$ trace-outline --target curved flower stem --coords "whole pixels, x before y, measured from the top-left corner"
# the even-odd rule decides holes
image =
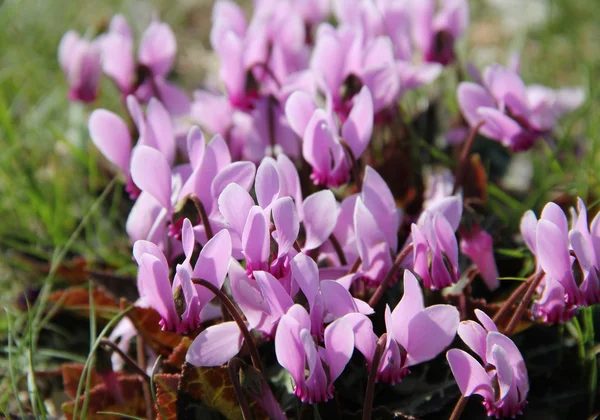
[[[198,196],[194,194],[190,194],[190,198],[193,202],[197,210],[205,229],[208,241],[213,237],[213,232],[205,208],[202,203]]]
[[[498,324],[505,315],[511,311],[513,305],[517,300],[527,289],[529,285],[535,276],[533,275],[515,289],[508,299],[505,300],[498,312],[494,315],[493,319],[494,323]]]
[[[276,85],[279,91],[282,87],[281,83],[270,68],[266,63],[257,63],[252,66],[252,68],[256,67],[262,69],[273,81]]]
[[[460,417],[469,399],[469,397],[464,397],[466,396],[461,395],[450,417],[449,416],[449,420],[456,420],[460,419]]]
[[[404,260],[410,253],[413,249],[413,244],[411,244],[408,246],[398,254],[390,270],[382,282],[378,287],[375,292],[370,299],[368,303],[373,309],[377,304],[383,295],[389,284],[391,280],[398,270],[400,266]]]
[[[534,293],[544,276],[544,274],[541,270],[532,280],[526,293],[516,310],[507,327],[504,332],[505,335],[510,336],[514,331],[516,327],[528,305]]]
[[[384,333],[378,340],[374,355],[373,361],[370,367],[364,404],[362,420],[370,420],[371,418],[372,408],[374,396],[374,391],[379,365],[384,352],[387,339],[387,333]]]
[[[339,137],[339,141],[343,148],[346,158],[351,166],[352,170],[353,177],[359,192],[362,191],[362,179],[360,176],[360,169],[358,165],[358,162],[349,144],[343,139]]]
[[[252,337],[240,313],[238,312],[233,303],[225,293],[211,283],[205,280],[197,278],[192,278],[192,282],[208,289],[216,295],[227,310],[240,329],[241,332],[248,347],[252,361],[253,366],[264,375],[260,356]]]
[[[353,274],[357,272],[359,268],[362,263],[362,259],[359,257],[357,257],[357,258],[350,270],[347,274]]]
[[[329,239],[339,259],[342,266],[346,266],[348,263],[345,254],[341,245],[333,233],[329,236]]]
[[[137,373],[147,382],[150,383],[150,378],[147,374],[144,369],[143,369],[129,356],[118,347],[115,343],[108,339],[104,338],[100,340],[100,345],[107,347],[111,351],[115,352]]]
[[[249,420],[253,418],[248,402],[244,393],[239,379],[240,359],[234,357],[234,358],[229,361],[228,366],[228,370],[233,386],[237,401],[241,409],[243,418],[245,420]]]
[[[463,181],[466,171],[468,158],[477,133],[486,121],[480,121],[476,126],[471,128],[469,135],[461,150],[459,162],[455,176],[455,180],[452,194],[455,195]]]
[[[152,408],[153,406],[150,385],[150,381],[146,382],[143,382],[142,385],[143,394],[145,402],[147,418],[152,418],[153,411]],[[137,337],[136,348],[138,364],[142,369],[146,369],[146,358],[144,341],[140,334]]]

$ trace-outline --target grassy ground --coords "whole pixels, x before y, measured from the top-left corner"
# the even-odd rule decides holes
[[[214,60],[207,51],[207,37],[211,2],[182,0],[175,4],[165,0],[148,5],[140,1],[113,0],[102,2],[87,0],[68,4],[59,0],[0,0],[0,306],[4,307],[0,317],[0,408],[4,409],[9,398],[11,411],[16,409],[13,390],[25,386],[35,397],[36,381],[26,372],[46,370],[60,359],[86,360],[88,338],[73,337],[76,332],[62,330],[48,321],[43,308],[37,304],[28,311],[25,299],[17,298],[25,291],[47,293],[67,282],[58,267],[82,256],[91,267],[118,267],[118,273],[133,273],[130,245],[124,231],[125,216],[130,205],[119,182],[111,182],[111,175],[88,139],[86,124],[89,109],[67,101],[65,80],[56,60],[57,45],[63,33],[69,29],[92,33],[107,23],[114,12],[124,13],[140,31],[150,19],[153,7],[176,31],[180,45],[176,74],[188,88],[200,86],[205,75],[214,68]],[[523,212],[563,193],[585,197],[593,201],[599,198],[598,145],[600,134],[599,90],[600,66],[600,4],[597,0],[551,0],[538,2],[545,5],[545,20],[532,28],[517,25],[506,30],[496,8],[473,1],[475,19],[466,48],[468,58],[478,63],[503,62],[511,48],[522,48],[522,69],[525,81],[553,86],[582,85],[587,89],[588,100],[582,108],[566,119],[559,132],[559,146],[556,152],[542,146],[530,154],[533,165],[532,188],[526,196],[507,197],[500,191],[490,191],[490,205],[504,223],[514,228]],[[100,100],[95,106],[121,111],[116,90],[105,79]],[[67,343],[83,341],[84,346],[54,346],[38,338],[51,330]],[[576,144],[585,152],[575,157]],[[78,348],[79,352],[66,352],[67,348]]]

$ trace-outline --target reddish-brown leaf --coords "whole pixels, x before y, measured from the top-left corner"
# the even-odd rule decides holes
[[[91,420],[121,419],[123,416],[115,415],[99,414],[99,412],[110,412],[139,417],[146,417],[146,410],[141,378],[136,375],[125,375],[118,378],[117,382],[120,393],[112,387],[109,390],[106,385],[102,384],[98,385],[89,391],[87,396],[88,400],[88,405],[87,410],[84,414],[84,419]],[[61,407],[67,420],[73,420],[74,402],[66,402]],[[78,410],[78,417],[84,404],[85,395],[79,397]]]
[[[156,419],[159,420],[163,419],[163,415],[168,420],[172,420],[177,419],[177,391],[181,375],[177,374],[156,374],[154,377],[154,381],[156,385],[156,392],[158,405],[157,410],[157,415]]]
[[[66,395],[71,398],[74,399],[76,395],[79,382],[83,372],[84,365],[79,363],[66,363],[61,366],[61,370],[64,389]],[[91,372],[91,386],[94,387],[102,383],[93,369]]]
[[[81,316],[88,317],[90,312],[90,302],[88,289],[72,287],[66,289],[60,290],[53,293],[48,297],[48,301],[58,304],[62,310],[74,312]],[[95,312],[97,316],[107,319],[111,319],[120,311],[118,302],[108,296],[100,289],[95,288],[92,292]]]
[[[185,363],[182,370],[182,375],[180,383],[180,396],[192,401],[200,401],[207,407],[217,410],[227,418],[232,420],[243,418],[233,387],[230,377],[226,368],[220,367],[198,367]]]
[[[192,341],[189,337],[184,337],[181,341],[171,354],[165,361],[165,370],[171,371],[180,372],[185,362],[185,358],[190,345]]]
[[[182,335],[167,331],[162,331],[159,324],[161,317],[155,309],[149,308],[134,307],[127,315],[134,325],[146,344],[149,345],[160,354],[166,357],[170,356],[174,349],[177,347],[184,337]]]

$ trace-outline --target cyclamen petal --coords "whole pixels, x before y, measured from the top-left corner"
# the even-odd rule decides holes
[[[368,145],[372,134],[373,126],[373,100],[369,90],[365,85],[361,90],[354,98],[354,103],[347,120],[342,127],[342,137],[349,145],[356,159],[360,157]]]
[[[140,42],[139,57],[139,61],[151,69],[153,74],[158,75],[164,75],[171,69],[175,56],[177,47],[175,37],[170,27],[166,23],[156,22],[152,22],[144,33]]]
[[[98,109],[92,112],[88,124],[91,138],[95,145],[108,160],[120,168],[127,178],[129,175],[129,171],[131,147],[131,137],[126,124],[119,116],[109,111],[102,109]]]
[[[335,228],[337,217],[337,202],[333,193],[329,190],[323,190],[311,195],[304,200],[303,207],[304,220],[303,221],[306,233],[306,240],[303,249],[308,250],[314,249],[320,246],[331,234]]]
[[[295,206],[291,197],[282,197],[274,202],[272,208],[272,214],[275,230],[272,235],[278,244],[278,252],[277,257],[280,258],[289,252],[296,241],[299,231],[300,226]]]
[[[161,152],[151,147],[142,145],[139,145],[134,148],[131,163],[131,173],[133,180],[142,191],[146,191],[154,197],[167,211],[171,211],[171,169],[167,160]]]
[[[390,248],[394,253],[398,248],[398,232],[400,221],[400,212],[397,208],[393,195],[382,177],[371,167],[367,165],[361,195],[362,201],[374,217],[377,223],[379,228],[385,235]]]
[[[248,192],[242,187],[235,183],[231,183],[223,190],[218,199],[219,210],[229,224],[233,227],[241,238],[250,210],[254,205],[254,201]]]
[[[243,336],[237,324],[233,321],[223,323],[209,327],[198,335],[191,344],[186,356],[186,362],[196,366],[203,366],[207,367],[214,366],[220,366],[227,362],[239,352],[243,344]]]

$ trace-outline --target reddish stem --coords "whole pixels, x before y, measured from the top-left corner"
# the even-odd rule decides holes
[[[197,278],[192,278],[193,284],[198,284],[208,289],[216,295],[227,310],[240,329],[241,332],[244,337],[245,342],[248,347],[253,366],[263,374],[262,364],[259,353],[252,337],[240,313],[238,312],[233,303],[225,293],[211,283],[205,280]]]
[[[345,267],[348,263],[345,254],[341,245],[333,233],[329,236],[329,239],[334,249],[335,250],[341,265]]]
[[[382,282],[378,287],[375,292],[372,296],[368,303],[373,309],[377,304],[383,295],[389,284],[391,280],[398,270],[400,266],[404,260],[410,253],[413,249],[413,244],[411,244],[408,246],[398,254],[390,270]]]
[[[346,158],[351,166],[353,177],[359,192],[362,191],[362,179],[360,176],[360,169],[358,165],[358,162],[349,144],[343,139],[339,137],[339,141],[343,148]]]
[[[379,365],[384,352],[387,339],[387,333],[384,333],[378,340],[372,364],[371,365],[369,373],[365,398],[362,420],[370,420],[371,418],[374,395],[374,391]]]
[[[466,141],[461,150],[461,154],[459,160],[459,164],[455,176],[455,180],[452,194],[455,195],[458,189],[463,182],[463,179],[466,173],[467,163],[468,158],[477,133],[485,121],[480,121],[476,126],[471,128],[469,135]]]
[[[532,280],[526,293],[516,310],[507,327],[504,332],[505,335],[510,336],[514,331],[517,325],[526,309],[538,286],[544,277],[544,274],[541,270]]]
[[[202,203],[198,196],[193,194],[189,196],[193,202],[197,210],[205,229],[208,241],[213,237],[213,232],[205,208]]]

